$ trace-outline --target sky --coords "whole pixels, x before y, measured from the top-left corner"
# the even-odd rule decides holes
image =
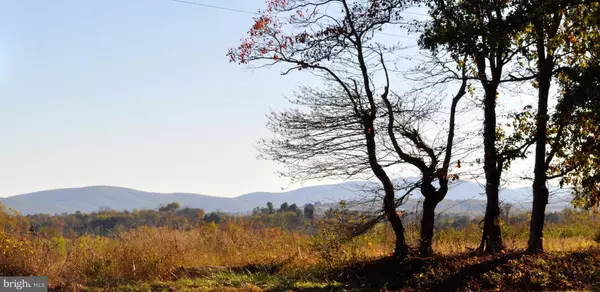
[[[264,128],[265,115],[270,109],[285,106],[285,96],[299,84],[311,81],[302,76],[282,77],[277,69],[251,71],[241,66],[229,63],[226,53],[229,47],[236,45],[252,24],[252,15],[165,0],[114,0],[92,1],[70,0],[4,0],[0,5],[0,171],[0,197],[41,190],[96,185],[114,185],[159,192],[191,192],[222,196],[234,196],[253,191],[278,191],[289,184],[288,179],[280,178],[274,172],[280,168],[275,163],[257,159],[256,140],[270,133]],[[263,0],[196,1],[197,2],[253,11],[264,6]]]
[[[2,0],[0,8],[0,197],[50,189],[102,185],[119,186],[154,192],[186,192],[229,197],[256,191],[278,191],[302,186],[275,175],[282,167],[273,162],[257,159],[256,141],[270,134],[264,125],[267,112],[288,106],[285,98],[300,84],[309,85],[317,81],[309,74],[280,75],[280,68],[253,70],[229,62],[226,53],[229,48],[238,44],[253,22],[251,14],[217,9],[167,0],[52,0]],[[222,6],[245,11],[255,11],[265,6],[264,0],[189,0],[201,4]],[[328,183],[333,181],[313,182],[304,185]]]

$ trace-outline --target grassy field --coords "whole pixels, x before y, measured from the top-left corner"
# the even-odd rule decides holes
[[[389,258],[393,244],[392,231],[382,223],[366,234],[344,242],[333,228],[320,228],[317,234],[312,235],[275,228],[256,226],[243,219],[232,219],[218,225],[214,223],[200,224],[190,230],[180,230],[169,227],[145,227],[116,233],[110,236],[95,236],[89,235],[69,237],[23,232],[26,225],[19,217],[3,217],[4,231],[0,233],[0,275],[45,275],[49,277],[51,286],[55,291],[251,291],[312,290],[323,291],[401,290],[410,291],[437,290],[600,290],[600,250],[599,239],[600,223],[597,216],[573,213],[568,223],[547,225],[545,236],[546,255],[528,256],[522,254],[528,233],[526,224],[504,225],[503,230],[508,251],[496,256],[477,255],[471,250],[479,244],[481,230],[475,224],[459,230],[449,229],[439,230],[436,234],[434,247],[438,255],[432,258],[413,257],[401,263]],[[411,225],[406,232],[412,247],[417,245],[418,229]]]

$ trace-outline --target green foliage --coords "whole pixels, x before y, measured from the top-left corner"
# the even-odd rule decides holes
[[[562,138],[559,142],[561,147],[557,148],[556,155],[559,161],[550,168],[550,175],[564,175],[560,182],[561,186],[573,186],[573,192],[575,196],[574,204],[579,207],[590,208],[597,208],[600,204],[600,157],[600,114],[598,110],[600,106],[600,59],[592,66],[574,68],[563,74],[562,84],[563,92],[553,122],[558,126],[554,127],[555,136],[560,132]]]
[[[529,105],[524,107],[522,111],[512,113],[508,114],[509,122],[503,127],[497,128],[497,133],[496,148],[503,157],[503,166],[505,170],[509,169],[513,161],[518,158],[525,158],[528,154],[528,149],[533,143],[533,139],[535,132],[535,113],[531,105]]]
[[[171,212],[176,210],[180,208],[180,204],[177,202],[172,202],[174,203],[170,203],[164,206],[162,206],[157,210],[160,212]]]
[[[304,207],[303,212],[304,216],[309,220],[311,220],[311,221],[315,219],[315,206],[312,204],[306,204]]]
[[[437,0],[427,1],[432,19],[427,24],[420,40],[425,49],[436,50],[444,49],[458,56],[476,56],[482,54],[486,55],[495,51],[502,47],[508,48],[513,42],[514,33],[518,32],[518,25],[510,21],[518,12],[514,8],[515,1],[488,1],[466,0],[459,1]],[[495,11],[498,13],[485,13],[488,11]]]
[[[289,210],[289,206],[287,202],[285,202],[279,207],[281,208],[277,211],[282,212],[287,212]]]

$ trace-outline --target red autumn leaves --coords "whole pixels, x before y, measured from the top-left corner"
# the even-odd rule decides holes
[[[260,12],[261,16],[254,19],[254,23],[248,32],[248,37],[242,38],[241,43],[238,47],[230,49],[226,55],[230,57],[230,62],[234,62],[242,64],[246,64],[250,61],[260,59],[271,59],[277,61],[283,58],[285,50],[291,47],[296,43],[305,43],[309,36],[306,32],[299,33],[291,36],[283,33],[283,26],[299,18],[307,18],[301,9],[297,9],[291,17],[284,17],[276,14],[282,13],[284,14],[290,11],[290,4],[289,0],[267,0],[267,8],[264,12]],[[285,18],[287,22],[283,23],[279,20],[284,20]],[[315,15],[314,11],[311,15]]]

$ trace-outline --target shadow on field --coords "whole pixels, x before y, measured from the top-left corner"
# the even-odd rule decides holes
[[[433,291],[459,291],[469,280],[477,278],[513,259],[521,257],[523,253],[515,252],[493,256],[478,257],[478,262],[474,264],[464,264],[471,255],[440,256],[431,258],[413,258],[403,264],[392,258],[386,258],[349,267],[342,271],[343,278],[339,281],[344,283],[347,288],[363,290],[377,290],[381,289],[394,290]],[[420,275],[426,277],[429,272],[436,273],[443,273],[447,277],[430,277],[429,279],[417,280]]]
[[[366,262],[360,262],[343,268],[326,271],[319,271],[313,275],[307,270],[305,279],[302,275],[292,276],[280,274],[283,264],[263,265],[251,265],[240,267],[204,267],[200,269],[188,269],[185,276],[191,277],[223,271],[245,275],[254,274],[258,277],[235,284],[223,283],[224,286],[238,287],[238,291],[259,291],[241,285],[252,284],[268,291],[462,291],[471,290],[475,291],[508,290],[549,290],[553,291],[576,290],[588,290],[599,291],[600,281],[600,248],[580,252],[548,253],[526,257],[522,251],[511,251],[495,255],[478,255],[470,253],[424,258],[415,257],[403,262],[390,257]]]
[[[277,286],[266,291],[361,291],[458,291],[463,290],[466,283],[472,280],[476,280],[483,275],[507,263],[511,260],[522,256],[523,252],[513,252],[492,256],[476,256],[472,254],[462,254],[450,256],[437,256],[429,258],[413,258],[405,262],[400,262],[394,258],[390,257],[368,262],[358,263],[342,269],[331,272],[328,278],[337,282],[337,286],[318,288],[307,287],[300,289],[294,287],[294,281],[282,282]],[[284,264],[272,264],[270,265],[250,265],[235,267],[214,267],[188,268],[184,271],[180,271],[179,276],[192,277],[200,277],[217,272],[246,273],[255,273],[276,275]],[[469,265],[469,259],[473,259],[473,263]],[[433,271],[434,275],[428,275]]]
[[[463,286],[464,283],[470,279],[476,278],[481,276],[486,273],[491,271],[500,266],[506,264],[511,260],[521,257],[524,253],[520,252],[518,253],[504,254],[490,260],[475,264],[471,265],[465,266],[459,269],[457,273],[445,279],[440,283],[432,288],[437,291],[446,290],[454,290]]]

